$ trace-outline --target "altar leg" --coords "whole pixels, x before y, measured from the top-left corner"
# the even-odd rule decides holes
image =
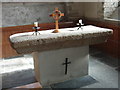
[[[42,85],[43,86],[44,86],[56,83],[65,81],[66,80],[70,80],[70,79],[83,76],[88,75],[88,67],[89,51],[89,46],[83,46],[81,47],[67,48],[55,50],[41,52],[37,52],[33,53],[34,62],[35,70],[35,74],[36,78]]]

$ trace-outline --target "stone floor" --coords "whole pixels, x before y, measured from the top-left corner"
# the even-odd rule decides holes
[[[109,56],[98,50],[91,48],[90,51],[89,69],[89,75],[84,77],[78,78],[73,79],[68,81],[56,84],[49,86],[44,87],[47,88],[53,88],[51,89],[58,88],[68,88],[77,89],[77,90],[81,88],[111,88],[118,88],[118,71],[116,70],[118,62],[117,62],[118,60]],[[28,84],[34,82],[36,82],[34,75],[34,71],[33,60],[31,56],[30,55],[26,55],[24,56],[11,58],[3,59],[5,60],[0,60],[0,67],[2,67],[2,70],[1,68],[0,73],[2,73],[2,84],[3,88],[9,88],[23,85]]]

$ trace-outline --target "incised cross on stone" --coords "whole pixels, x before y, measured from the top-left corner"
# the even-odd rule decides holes
[[[68,64],[71,64],[71,62],[68,62],[68,58],[66,58],[65,61],[66,62],[61,65],[65,65],[65,76],[67,73],[67,68]]]
[[[64,13],[61,13],[60,9],[59,11],[58,8],[55,8],[55,9],[51,15],[49,15],[55,19],[55,21],[56,29],[52,32],[54,33],[58,33],[59,32],[58,28],[59,30],[58,21],[61,17],[62,16],[64,16]]]

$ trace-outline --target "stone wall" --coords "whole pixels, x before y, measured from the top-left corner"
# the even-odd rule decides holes
[[[104,5],[104,17],[106,18],[110,18],[111,16],[114,12],[118,6],[118,0],[110,0],[112,1],[105,0]]]
[[[113,19],[120,20],[120,7],[117,7],[115,11],[113,12],[109,18]]]
[[[3,27],[10,26],[25,25],[29,24],[33,24],[33,22],[38,21],[39,23],[43,23],[54,22],[53,18],[49,17],[49,13],[50,15],[56,6],[57,7],[61,10],[61,12],[65,13],[65,3],[51,3],[53,2],[47,3],[48,2],[44,3],[34,2],[35,3],[31,2],[13,2],[9,3],[5,2],[7,3],[2,3],[2,25]],[[60,19],[62,20],[66,20],[64,19],[66,17],[64,17],[62,18]]]

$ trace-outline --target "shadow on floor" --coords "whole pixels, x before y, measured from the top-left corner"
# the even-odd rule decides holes
[[[34,76],[34,70],[32,69],[27,70],[17,71],[9,73],[4,73],[2,76],[2,88],[10,88],[19,86],[28,84],[36,82],[36,80]]]
[[[119,66],[118,63],[118,59],[115,58],[110,56],[111,55],[108,55],[105,53],[101,51],[96,48],[90,47],[89,53],[90,55],[91,56],[95,59],[101,62],[110,66],[114,68],[117,68]]]
[[[3,83],[3,88],[8,88],[24,85],[29,84],[35,82],[36,82],[34,73],[34,69],[30,69],[28,70],[18,71],[10,73],[7,73],[2,75]],[[95,79],[90,76],[86,76],[82,78],[78,78],[71,80],[65,82],[52,85],[49,87],[56,88],[80,88],[85,86],[95,84],[93,83],[97,83],[99,82],[95,80]],[[102,52],[96,49],[92,48],[90,48],[90,57],[93,57],[89,59],[92,59],[92,62],[98,61],[108,65],[114,68],[116,68],[118,65],[118,60],[114,58],[109,56]],[[93,68],[97,69],[96,68],[96,66],[99,66],[98,65],[99,63],[96,65],[96,64],[95,62],[95,66],[93,67],[93,63],[92,66]],[[101,72],[100,75],[102,74]],[[113,76],[112,78],[114,78]],[[100,87],[102,87],[101,85]]]
[[[90,85],[91,84],[99,82],[95,80],[95,79],[88,75],[89,76],[85,76],[81,78],[77,78],[70,80],[60,83],[51,85],[51,88],[54,90],[53,88],[71,88],[75,89],[80,88],[84,86]]]

